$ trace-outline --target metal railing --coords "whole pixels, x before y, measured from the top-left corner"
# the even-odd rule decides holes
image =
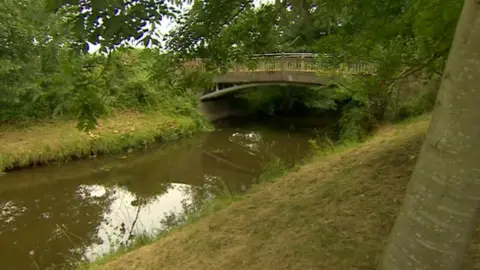
[[[244,63],[238,63],[232,66],[227,72],[251,72],[274,71],[289,71],[312,72],[337,72],[349,74],[374,74],[376,71],[375,65],[368,63],[349,63],[335,64],[328,55],[321,55],[310,53],[273,53],[269,54],[253,55],[253,57]],[[202,67],[202,62],[198,59],[185,63],[185,66],[192,67]]]

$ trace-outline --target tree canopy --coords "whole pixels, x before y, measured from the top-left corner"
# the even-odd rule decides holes
[[[95,56],[96,60],[84,60],[93,57],[86,54],[90,45],[95,44],[105,56],[136,42],[159,49],[163,43],[162,54],[168,54],[170,63],[165,65],[168,70],[179,69],[183,61],[194,58],[201,58],[213,72],[234,62],[247,61],[252,54],[271,52],[311,52],[330,55],[335,63],[360,61],[376,64],[378,72],[376,77],[363,80],[345,78],[339,85],[347,95],[342,99],[352,99],[362,106],[362,110],[380,120],[399,90],[398,83],[412,75],[418,76],[427,81],[440,77],[449,50],[462,1],[392,0],[370,1],[332,0],[276,0],[259,4],[252,0],[181,1],[177,0],[119,0],[97,1],[46,0],[42,1],[22,0],[5,2],[0,20],[3,38],[0,60],[3,64],[0,77],[9,90],[3,102],[16,111],[15,100],[22,100],[32,108],[49,95],[55,94],[57,102],[53,102],[47,110],[58,112],[70,106],[84,126],[93,127],[87,124],[106,111],[104,97],[117,92],[106,89],[115,84],[98,82],[100,78],[112,73],[103,72],[102,65],[108,67],[110,57]],[[175,26],[165,37],[159,34],[160,21],[165,18],[175,22]],[[62,77],[68,78],[74,87],[59,96],[57,89],[66,81]],[[315,94],[316,98],[338,99],[338,92],[328,96]],[[91,72],[88,76],[80,76],[78,69]],[[308,104],[326,104],[312,100]],[[92,61],[100,67],[92,69]],[[67,63],[77,63],[75,68]],[[33,24],[28,20],[35,17]],[[149,74],[146,79],[155,75]]]

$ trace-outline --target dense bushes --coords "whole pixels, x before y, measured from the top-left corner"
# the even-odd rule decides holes
[[[161,54],[158,49],[144,49],[118,48],[111,54],[91,54],[78,51],[78,43],[72,37],[72,33],[61,27],[65,18],[60,14],[45,13],[43,1],[20,0],[15,2],[9,1],[0,5],[0,123],[15,122],[23,120],[57,118],[76,118],[80,120],[80,127],[89,127],[100,114],[107,114],[116,110],[160,110],[171,113],[195,114],[193,94],[204,86],[192,82],[201,81],[197,72],[184,70],[165,53]]]
[[[44,63],[41,58],[37,63],[31,63],[39,69],[30,77],[18,77],[24,84],[3,84],[2,90],[3,94],[0,99],[0,122],[7,122],[37,118],[68,117],[76,117],[80,113],[85,113],[84,118],[88,119],[101,113],[109,113],[116,110],[140,110],[161,109],[169,113],[193,113],[194,101],[191,96],[196,90],[194,85],[185,85],[181,83],[199,74],[170,73],[165,67],[159,66],[160,58],[167,57],[152,49],[120,49],[108,56],[85,54],[75,55],[72,50],[60,48],[53,57],[53,63]],[[49,65],[48,70],[41,67]]]
[[[320,87],[271,86],[260,89],[250,89],[237,94],[236,98],[231,101],[232,106],[236,106],[251,114],[278,116],[283,115],[317,117],[322,118],[326,115],[334,118],[340,139],[344,141],[358,141],[363,139],[377,126],[383,122],[396,122],[411,117],[420,115],[431,110],[434,104],[440,78],[436,77],[424,78],[413,76],[389,85],[384,84],[378,77],[351,77],[346,77],[335,85]]]
[[[448,13],[448,25],[429,31],[419,24],[411,24],[417,21],[415,15],[427,11],[432,12],[433,19],[440,10],[431,10],[430,5],[418,6],[408,3],[401,4],[407,12],[399,14],[396,6],[385,6],[385,11],[375,15],[371,20],[381,22],[393,14],[404,19],[387,24],[390,31],[378,32],[376,25],[364,24],[361,16],[347,16],[345,26],[336,25],[329,31],[325,32],[324,17],[309,9],[303,11],[310,15],[310,23],[305,21],[294,27],[285,21],[275,23],[277,27],[269,27],[265,24],[258,24],[261,20],[279,17],[274,8],[268,6],[242,14],[235,24],[213,26],[223,28],[222,35],[209,36],[211,42],[199,42],[195,40],[203,35],[186,35],[174,31],[169,37],[169,45],[176,44],[188,51],[192,51],[190,40],[198,43],[193,55],[220,60],[224,64],[232,59],[237,60],[252,52],[285,50],[290,51],[300,51],[307,47],[312,51],[337,56],[327,58],[334,64],[356,61],[366,61],[378,65],[378,76],[358,78],[349,77],[332,87],[314,88],[288,87],[272,87],[256,91],[245,91],[242,97],[248,101],[238,104],[243,110],[270,115],[280,115],[294,111],[299,115],[310,110],[323,111],[337,111],[342,138],[349,140],[362,139],[378,122],[399,120],[422,113],[433,106],[436,87],[423,85],[419,81],[437,82],[438,78],[414,78],[413,85],[408,76],[398,80],[408,72],[413,76],[424,73],[437,74],[441,72],[451,38],[442,38],[441,45],[434,42],[446,33],[451,33],[458,13],[459,0]],[[75,49],[79,43],[72,36],[79,36],[62,29],[63,16],[43,12],[42,1],[21,0],[3,4],[0,9],[0,123],[22,120],[62,117],[75,117],[79,119],[80,128],[89,127],[99,115],[118,110],[140,110],[159,109],[167,113],[195,115],[195,101],[193,96],[198,90],[207,88],[207,84],[211,81],[209,75],[185,69],[167,54],[160,54],[158,50],[148,49],[119,49],[108,55],[79,54]],[[298,41],[303,32],[302,28],[308,28],[308,33],[324,33],[320,36]],[[283,11],[285,16],[297,16],[296,11],[287,8]],[[175,55],[192,57],[191,53],[178,49]],[[432,42],[437,44],[434,51],[424,50]],[[374,6],[364,6],[365,10],[378,12]],[[253,30],[259,33],[254,37],[263,37],[258,40],[250,35]],[[352,8],[348,13],[358,15],[359,10]],[[353,32],[349,25],[356,25],[360,28]],[[199,20],[199,30],[204,18],[191,17]],[[338,12],[334,9],[327,14]]]

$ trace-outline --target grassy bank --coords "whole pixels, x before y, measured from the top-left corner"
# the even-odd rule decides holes
[[[323,153],[315,156],[312,161],[295,171],[282,176],[275,181],[266,181],[251,190],[246,196],[221,202],[210,208],[211,215],[205,215],[155,240],[141,241],[138,246],[149,244],[125,254],[117,253],[88,266],[89,269],[375,269],[400,205],[428,125],[428,117],[397,125],[382,127],[376,135],[363,144],[333,149],[327,155]],[[466,269],[473,269],[479,255],[479,240],[471,246],[469,261]],[[272,175],[283,175],[279,172]]]
[[[77,130],[75,121],[44,121],[18,126],[6,126],[0,127],[0,172],[6,170],[34,165],[56,162],[64,162],[72,159],[90,157],[94,157],[99,154],[116,152],[136,147],[145,147],[157,140],[170,140],[189,135],[202,130],[206,130],[207,126],[201,120],[179,115],[169,115],[158,112],[144,113],[122,112],[101,120],[97,129],[86,133]]]

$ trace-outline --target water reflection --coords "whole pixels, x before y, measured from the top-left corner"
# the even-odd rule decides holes
[[[98,237],[101,241],[86,247],[84,254],[87,259],[91,260],[111,249],[114,249],[117,245],[122,244],[127,242],[130,236],[146,233],[155,233],[156,230],[161,229],[160,225],[163,219],[170,213],[179,213],[182,209],[182,201],[186,198],[182,188],[188,185],[184,184],[170,184],[166,192],[151,199],[147,202],[139,203],[138,197],[124,188],[116,187],[109,188],[113,193],[113,199],[111,204],[104,214],[102,221],[98,227]],[[90,186],[86,188],[93,188],[97,190],[103,189],[107,194],[107,192],[103,186]]]
[[[92,260],[126,242],[132,235],[151,233],[162,229],[173,215],[196,207],[203,202],[219,194],[246,191],[271,157],[275,155],[290,164],[304,157],[307,149],[309,135],[301,132],[249,127],[236,129],[224,128],[209,134],[202,134],[195,137],[152,147],[143,151],[101,158],[93,161],[81,161],[13,172],[0,178],[0,261],[3,269],[42,269],[48,266],[63,267],[71,261]]]

